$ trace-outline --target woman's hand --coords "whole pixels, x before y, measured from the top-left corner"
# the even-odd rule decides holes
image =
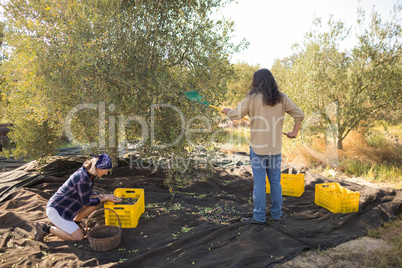
[[[117,203],[122,201],[122,198],[121,197],[117,197],[114,195],[110,195],[108,196],[109,200],[107,201],[110,201],[114,203]]]
[[[100,198],[101,202],[110,201],[110,202],[117,203],[122,201],[122,198],[118,197],[114,196],[116,195],[110,194],[108,195],[100,195]]]

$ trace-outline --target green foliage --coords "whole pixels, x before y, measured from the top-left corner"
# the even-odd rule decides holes
[[[243,62],[239,62],[233,65],[234,76],[228,83],[228,91],[226,95],[226,104],[234,107],[246,96],[250,89],[250,87],[253,77],[254,72],[261,68],[257,65],[253,66]]]
[[[351,159],[344,159],[341,163],[341,165],[344,169],[347,174],[351,175],[364,176],[371,168],[371,163],[365,163],[357,160]]]
[[[376,148],[380,148],[387,145],[388,143],[387,139],[386,138],[382,133],[378,132],[373,132],[366,140],[368,144],[372,147]]]
[[[182,169],[178,168],[168,168],[166,172],[166,178],[163,183],[165,187],[167,187],[170,191],[170,192],[174,194],[175,190],[182,187],[189,186],[192,181],[194,181],[193,174],[192,174],[186,170],[183,171]]]
[[[34,120],[21,120],[18,125],[13,128],[9,135],[10,139],[19,142],[17,149],[13,149],[13,155],[18,158],[24,156],[28,156],[32,159],[39,159],[44,160],[47,156],[51,156],[55,153],[55,149],[53,147],[53,142],[55,142],[56,138],[54,130],[50,124],[46,121],[40,123]],[[38,150],[39,147],[42,150]]]
[[[76,141],[90,143],[100,150],[116,151],[117,143],[125,141],[127,136],[132,142],[139,142],[145,137],[142,148],[143,153],[166,154],[183,151],[187,140],[181,137],[187,126],[182,122],[201,114],[211,121],[216,112],[196,106],[185,99],[182,92],[195,89],[212,102],[220,103],[225,97],[227,80],[231,78],[232,72],[228,59],[230,55],[242,49],[243,43],[236,45],[229,42],[233,31],[233,23],[225,20],[215,20],[211,18],[212,12],[231,1],[204,0],[198,1],[146,1],[142,0],[130,1],[40,1],[12,0],[3,5],[7,19],[5,38],[12,49],[9,56],[10,60],[1,67],[6,80],[1,90],[2,96],[7,101],[6,118],[18,126],[22,118],[39,122],[48,121],[58,136],[62,134],[69,123]],[[192,129],[201,129],[206,127],[205,119],[191,122]],[[20,139],[16,135],[17,146],[24,146]],[[159,146],[173,143],[175,146]],[[84,104],[89,104],[81,109],[77,109]],[[204,135],[213,135],[213,130]],[[45,148],[37,147],[39,151]]]
[[[166,179],[163,183],[164,186],[168,188],[173,195],[177,189],[189,186],[196,181],[203,181],[207,179],[213,175],[210,165],[209,166],[206,162],[203,166],[199,166],[198,164],[191,161],[185,162],[184,159],[173,159],[173,162],[177,163],[170,163],[165,170]]]
[[[350,51],[340,52],[341,42],[350,36],[351,28],[347,28],[341,21],[337,22],[330,19],[328,23],[329,30],[325,31],[322,27],[320,18],[315,20],[316,30],[307,34],[304,43],[295,45],[295,53],[290,57],[276,61],[272,69],[273,73],[277,78],[280,85],[302,109],[310,119],[315,118],[316,124],[306,124],[313,129],[325,132],[327,126],[336,127],[336,136],[338,148],[342,149],[342,142],[351,130],[369,124],[372,119],[384,112],[391,113],[399,109],[402,101],[401,89],[402,69],[402,44],[400,39],[402,28],[398,16],[402,10],[402,6],[398,5],[394,10],[393,22],[383,22],[381,17],[374,11],[367,29],[364,24],[365,15],[360,9],[358,20],[360,29],[365,29],[360,33],[356,33],[359,43]]]
[[[2,21],[0,21],[0,65],[2,65],[4,60],[6,60],[6,53],[3,52],[7,49],[7,45],[4,41],[4,39],[5,23]],[[3,123],[4,119],[3,117],[6,104],[3,91],[1,87],[2,83],[4,82],[4,78],[1,72],[0,73],[0,123]]]

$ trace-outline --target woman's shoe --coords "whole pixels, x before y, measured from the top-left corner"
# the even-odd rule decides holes
[[[43,241],[43,238],[50,233],[46,233],[42,228],[46,226],[46,224],[42,222],[36,222],[34,223],[35,231],[36,231],[34,236],[34,240],[39,241]]]

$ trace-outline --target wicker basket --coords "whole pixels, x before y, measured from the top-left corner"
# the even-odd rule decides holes
[[[122,233],[121,224],[119,217],[115,211],[111,209],[105,208],[102,208],[96,211],[97,212],[101,210],[109,210],[113,211],[116,215],[119,221],[119,227],[115,226],[98,226],[90,230],[89,231],[87,237],[92,249],[96,251],[107,251],[115,248],[119,246],[121,242]],[[87,227],[89,221],[91,217],[95,212],[95,210],[88,218],[87,223]]]

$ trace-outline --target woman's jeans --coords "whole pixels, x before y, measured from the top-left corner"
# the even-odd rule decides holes
[[[279,219],[282,217],[282,206],[283,202],[282,197],[282,190],[280,182],[281,180],[281,154],[273,155],[256,155],[250,146],[250,160],[253,173],[254,181],[253,199],[254,205],[253,215],[254,219],[261,222],[265,222],[266,212],[266,177],[267,175],[270,185],[271,206],[270,211],[272,218]]]

